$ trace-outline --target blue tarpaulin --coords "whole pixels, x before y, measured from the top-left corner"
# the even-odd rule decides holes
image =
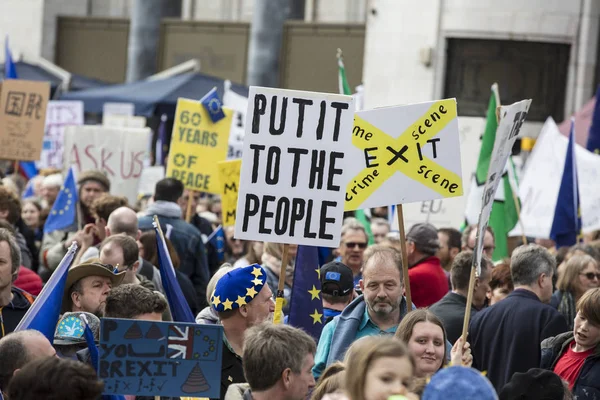
[[[135,104],[135,115],[150,117],[154,115],[167,114],[171,120],[174,116],[176,104],[178,98],[200,99],[215,86],[222,99],[224,92],[224,79],[198,73],[187,73],[171,77],[155,80],[146,80],[128,84],[121,84],[86,90],[64,93],[59,99],[64,100],[79,100],[84,102],[84,110],[88,113],[102,113],[103,103],[108,102],[128,102]],[[246,96],[248,95],[248,88],[242,85],[232,83],[231,87],[236,93]]]
[[[23,80],[40,81],[47,81],[51,83],[52,94],[62,82],[60,78],[56,76],[36,65],[23,62],[16,62],[15,64],[18,78]],[[70,89],[75,91],[99,87],[109,85],[109,83],[75,74],[71,74],[71,85]],[[0,76],[4,76],[4,64],[0,64]]]

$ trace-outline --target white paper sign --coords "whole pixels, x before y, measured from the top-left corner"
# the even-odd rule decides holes
[[[44,138],[43,147],[39,162],[37,164],[38,168],[62,168],[63,163],[64,128],[69,125],[84,125],[84,106],[82,101],[49,101],[47,106]]]
[[[149,140],[151,132],[149,128],[140,129],[126,128],[110,128],[94,125],[70,126],[65,129],[65,140],[64,169],[66,170],[73,164],[76,173],[88,170],[102,170],[111,181],[111,194],[126,196],[133,205],[136,201],[138,185],[143,169],[143,162],[148,148],[147,144]]]
[[[105,102],[103,106],[103,117],[107,115],[118,115],[133,116],[135,113],[135,105],[132,103]]]
[[[226,80],[223,101],[224,105],[234,110],[229,139],[229,145],[227,159],[237,159],[242,157],[243,143],[244,142],[245,128],[246,113],[248,106],[248,98],[238,94],[231,89],[231,85]]]
[[[481,211],[478,222],[478,229],[476,245],[473,259],[473,263],[478,269],[477,277],[480,273],[480,265],[483,248],[483,242],[491,211],[497,189],[501,181],[507,162],[512,150],[512,148],[518,137],[522,126],[526,119],[531,102],[531,100],[523,100],[508,106],[504,106],[500,107],[500,122],[497,128],[493,151],[483,192]]]
[[[549,238],[563,172],[568,142],[567,138],[560,133],[556,124],[552,118],[548,118],[545,123],[525,166],[525,170],[519,188],[519,196],[521,200],[521,212],[520,216],[526,235],[537,238]],[[600,156],[590,152],[581,146],[576,145],[576,157],[580,197],[583,231],[585,233],[600,229]],[[521,228],[517,225],[510,235],[521,235]]]
[[[347,174],[348,154],[351,144],[351,136],[354,106],[352,97],[348,96],[257,87],[251,87],[248,107],[235,231],[235,237],[241,239],[333,247],[339,246],[343,215],[345,185],[350,178]]]
[[[352,137],[353,148],[350,157],[353,162],[349,166],[351,177],[346,189],[346,211],[442,198],[461,196],[463,192],[456,99],[446,99],[437,101],[403,106],[381,108],[358,112],[355,115]]]
[[[151,195],[154,194],[155,188],[156,183],[161,180],[165,177],[165,166],[152,166],[150,167],[145,167],[142,172],[139,182],[138,189],[138,195],[141,196]]]
[[[129,116],[123,115],[109,114],[103,116],[102,125],[107,127],[122,128],[146,128],[146,118],[142,116]]]

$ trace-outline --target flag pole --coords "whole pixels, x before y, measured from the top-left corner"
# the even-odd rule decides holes
[[[284,292],[286,272],[289,256],[289,244],[284,244],[278,283],[278,288],[276,296],[276,301],[273,324],[279,324],[283,322],[282,313],[283,304],[284,298]]]
[[[18,177],[19,171],[19,161],[18,159],[14,161],[14,169],[15,179],[17,175]]]
[[[192,199],[195,193],[195,191],[193,190],[188,190],[187,210],[186,211],[186,222],[190,223],[192,218]]]
[[[405,230],[403,214],[403,207],[401,203],[396,205],[397,210],[397,214],[400,237],[400,241],[402,257],[402,264],[403,276],[405,292],[405,296],[407,304],[407,311],[410,311],[412,308],[412,303],[410,286],[408,268],[408,264],[406,242]]]

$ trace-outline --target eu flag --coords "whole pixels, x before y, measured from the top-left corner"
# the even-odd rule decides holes
[[[582,239],[582,230],[581,213],[575,152],[574,118],[571,119],[571,127],[564,168],[556,205],[554,217],[550,235],[551,239],[556,242],[556,247],[570,246],[574,245]]]
[[[225,256],[225,238],[224,231],[221,224],[210,235],[207,240],[213,246],[217,253],[218,261],[223,263]]]
[[[8,36],[6,36],[5,41],[5,58],[4,75],[4,79],[18,79],[15,65],[12,58],[11,52],[9,46]]]
[[[195,323],[195,319],[178,283],[173,265],[158,221],[158,217],[154,216],[154,221],[153,225],[155,229],[157,244],[158,264],[163,286],[169,305],[174,322],[184,322]]]
[[[19,164],[19,171],[25,178],[29,180],[38,175],[39,172],[35,164],[35,162],[31,161],[20,161]]]
[[[17,326],[15,331],[33,329],[40,332],[53,344],[56,325],[59,319],[65,288],[68,272],[77,251],[77,246],[74,242],[70,247],[51,277]]]
[[[318,343],[324,324],[324,319],[321,295],[320,270],[319,264],[318,251],[318,247],[299,245],[297,251],[293,284],[290,302],[289,324],[302,329],[313,337]]]
[[[222,109],[223,104],[217,92],[216,87],[212,88],[200,101],[208,113],[213,123],[217,122],[225,117],[225,115]]]
[[[600,155],[600,86],[599,86],[596,93],[595,100],[595,105],[588,137],[586,147],[589,151]]]
[[[64,183],[49,214],[44,226],[44,233],[70,228],[76,224],[77,220],[77,209],[76,207],[78,199],[77,189],[73,169],[71,166]]]

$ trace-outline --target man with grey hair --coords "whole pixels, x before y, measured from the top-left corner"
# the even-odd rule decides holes
[[[368,245],[368,237],[364,227],[356,218],[349,218],[344,221],[341,232],[341,239],[340,244],[337,250],[339,254],[341,262],[353,271],[355,286],[362,278],[361,269],[363,265],[363,259],[364,253]]]
[[[569,330],[564,317],[555,309],[548,305],[552,295],[552,280],[556,267],[555,259],[546,249],[538,245],[530,244],[517,248],[513,253],[511,259],[511,272],[515,290],[502,301],[478,313],[470,322],[469,335],[474,361],[472,366],[481,371],[487,371],[487,376],[498,391],[510,380],[513,374],[518,372],[525,373],[531,368],[537,368],[540,364],[540,344],[544,339],[558,335]]]
[[[406,236],[407,257],[409,269],[409,278],[412,302],[419,308],[430,306],[443,298],[449,291],[448,281],[446,275],[436,254],[440,247],[437,230],[433,225],[426,223],[419,223],[412,226]]]
[[[318,345],[313,373],[317,379],[326,367],[332,363],[343,359],[346,351],[353,342],[365,336],[380,335],[394,335],[401,320],[407,312],[407,304],[403,296],[404,288],[401,256],[400,252],[393,248],[380,245],[374,245],[365,252],[365,258],[363,270],[363,279],[359,282],[363,294],[351,302],[343,311],[324,327]]]
[[[0,339],[0,391],[5,392],[14,374],[27,363],[36,359],[48,357],[56,357],[56,352],[46,337],[38,331],[34,330],[25,330],[12,333]]]
[[[311,370],[314,363],[315,343],[313,339],[302,330],[286,325],[274,325],[268,322],[248,329],[245,336],[243,357],[244,363],[243,369],[249,388],[242,393],[242,399],[247,400],[305,400],[315,384],[315,380],[312,375]],[[226,398],[235,398],[233,391],[240,391],[240,384],[229,388]]]
[[[41,185],[41,195],[43,199],[44,206],[49,209],[51,209],[57,197],[61,187],[63,183],[63,179],[62,174],[58,173],[49,175],[43,178]]]
[[[34,300],[33,296],[26,292],[13,286],[13,282],[16,280],[21,262],[21,254],[18,243],[13,235],[8,229],[0,228],[0,337],[3,337],[14,330],[27,311],[30,307]],[[0,357],[0,364],[3,362]]]

